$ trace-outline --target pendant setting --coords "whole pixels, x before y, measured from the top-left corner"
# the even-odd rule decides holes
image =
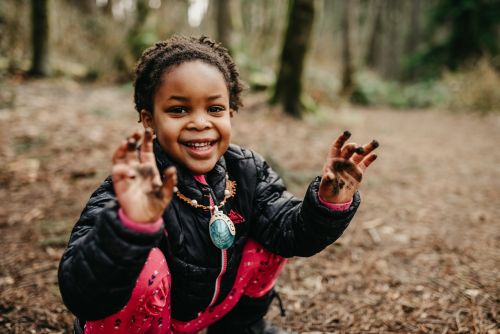
[[[217,206],[214,207],[214,212],[211,217],[209,224],[209,234],[212,241],[214,245],[218,248],[223,250],[229,248],[233,244],[235,237],[236,232],[234,224],[229,217],[222,212],[218,210]]]

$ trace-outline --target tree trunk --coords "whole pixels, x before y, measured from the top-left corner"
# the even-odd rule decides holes
[[[258,43],[256,44],[259,50],[267,49],[273,46],[274,42],[276,27],[276,10],[279,10],[280,5],[276,2],[265,1],[261,3],[262,25],[258,35]]]
[[[410,16],[408,32],[405,43],[405,47],[404,54],[406,58],[410,57],[413,54],[418,50],[418,47],[420,35],[420,18],[421,4],[421,0],[412,0],[409,7],[409,16]],[[407,72],[404,79],[409,80],[414,80],[416,77],[416,73],[415,68],[413,68]]]
[[[340,95],[348,98],[352,92],[354,83],[353,82],[353,78],[354,72],[352,58],[351,40],[350,31],[351,33],[352,0],[343,2],[343,5],[341,21],[342,47],[342,62],[343,66],[342,75],[342,84],[341,88]]]
[[[102,7],[102,12],[107,16],[112,17],[113,15],[113,0],[107,0],[106,4]]]
[[[401,2],[393,2],[390,0],[386,0],[387,16],[385,20],[387,29],[385,48],[385,52],[383,60],[383,72],[385,77],[392,80],[401,78],[401,46],[400,39],[401,41],[400,26],[403,24],[400,22],[401,8]]]
[[[72,0],[72,2],[82,13],[87,14],[95,14],[97,10],[96,0]]]
[[[477,1],[474,5],[466,7],[467,1],[462,1],[460,5],[462,9],[450,24],[449,53],[447,64],[450,69],[457,70],[460,64],[464,63],[465,60],[476,59],[484,53],[482,38],[486,40],[485,34],[481,36],[481,25],[482,23],[480,17],[481,5],[481,1]],[[487,5],[488,1],[482,1]]]
[[[234,15],[231,20],[232,22],[232,28],[234,33],[235,31],[238,37],[237,41],[238,39],[239,41],[240,35],[244,35],[243,16],[244,16],[243,11],[243,7],[242,0],[233,0],[232,3],[232,7]]]
[[[300,117],[303,112],[303,106],[301,102],[302,84],[302,79],[305,57],[310,42],[314,18],[314,0],[290,0],[289,5],[289,10],[288,25],[281,57],[281,65],[272,102],[282,104],[285,112],[295,117]]]
[[[240,12],[241,16],[242,30],[247,37],[251,32],[252,28],[252,23],[251,10],[252,4],[250,1],[246,0],[242,0],[240,3]]]
[[[216,28],[217,34],[216,39],[226,48],[231,51],[232,46],[231,41],[231,36],[232,26],[230,6],[230,0],[215,0]]]
[[[420,18],[421,0],[411,0],[409,5],[409,9],[410,13],[409,14],[410,18],[409,23],[409,29],[405,45],[405,54],[407,55],[411,54],[417,50],[419,42],[420,32]]]
[[[29,72],[34,76],[48,76],[50,71],[49,66],[49,0],[32,0],[32,46],[33,50],[32,59],[32,66]]]
[[[376,2],[374,12],[375,17],[372,32],[370,37],[368,41],[368,47],[366,51],[365,60],[365,64],[370,68],[376,68],[378,63],[380,51],[380,47],[382,28],[382,5],[380,0],[372,0]]]
[[[128,33],[128,42],[129,48],[134,58],[137,59],[142,53],[147,46],[143,43],[141,36],[142,31],[143,27],[147,20],[149,15],[150,9],[148,4],[148,0],[137,0],[136,4],[136,8],[135,19],[133,24]]]

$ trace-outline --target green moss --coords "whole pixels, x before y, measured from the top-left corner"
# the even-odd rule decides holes
[[[445,104],[449,97],[449,93],[445,87],[438,81],[430,81],[408,84],[403,84],[396,82],[388,81],[384,81],[372,73],[360,73],[357,78],[354,92],[351,97],[351,103],[369,106],[388,106],[398,109],[415,109],[428,108]]]

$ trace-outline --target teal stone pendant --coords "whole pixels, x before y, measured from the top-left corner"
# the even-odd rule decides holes
[[[210,237],[214,245],[218,248],[223,250],[229,248],[233,244],[235,237],[236,232],[235,227],[233,223],[229,217],[225,215],[221,210],[220,212],[216,206],[214,212],[210,220],[209,225],[209,231]]]

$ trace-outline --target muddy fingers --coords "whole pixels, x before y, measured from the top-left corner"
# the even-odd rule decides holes
[[[368,155],[377,148],[379,147],[379,142],[375,139],[361,148],[364,150],[361,152],[356,152],[356,153],[352,158],[353,161],[357,164],[358,164]]]

